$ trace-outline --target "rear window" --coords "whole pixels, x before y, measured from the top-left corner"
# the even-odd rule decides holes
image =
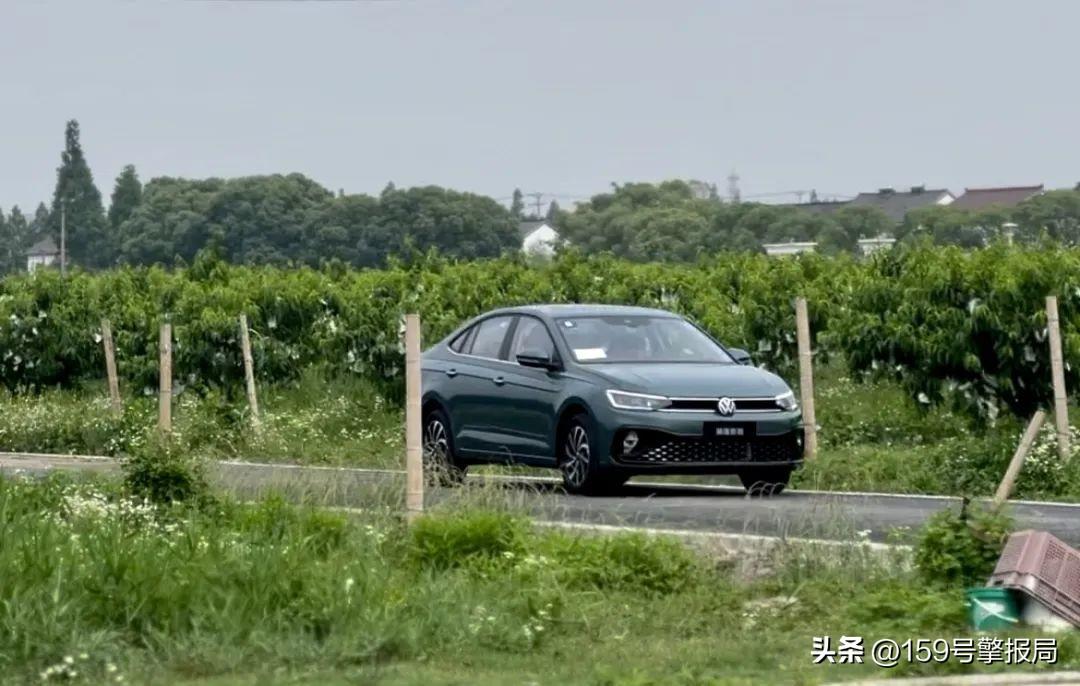
[[[475,326],[476,331],[468,351],[472,355],[494,359],[498,359],[505,337],[513,318],[509,316],[498,316],[484,320]]]
[[[473,326],[470,327],[453,339],[449,347],[455,352],[462,353],[467,352],[468,346],[477,327]]]

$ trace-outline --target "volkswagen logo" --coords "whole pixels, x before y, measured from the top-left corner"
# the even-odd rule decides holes
[[[724,397],[719,399],[717,406],[717,410],[720,415],[727,416],[733,415],[736,409],[736,403],[731,397]]]

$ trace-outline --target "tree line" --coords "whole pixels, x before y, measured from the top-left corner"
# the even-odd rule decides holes
[[[527,212],[521,190],[515,189],[509,209],[490,197],[432,186],[398,189],[391,183],[378,195],[334,193],[301,174],[199,179],[159,177],[143,185],[134,166],[127,165],[116,178],[107,210],[82,150],[78,122],[69,121],[51,205],[40,204],[30,218],[17,207],[0,216],[0,272],[24,270],[26,251],[33,242],[49,235],[59,244],[61,216],[66,217],[68,262],[91,270],[121,264],[185,264],[205,249],[235,264],[318,264],[335,260],[358,267],[382,266],[392,256],[433,249],[447,257],[469,259],[493,257],[520,249],[519,221],[542,218]],[[914,210],[898,225],[877,208],[845,206],[828,213],[810,212],[796,206],[723,201],[712,185],[697,181],[617,184],[566,212],[552,202],[545,217],[556,226],[563,241],[586,254],[608,253],[636,261],[690,261],[702,255],[726,251],[761,252],[763,243],[816,240],[819,253],[856,252],[858,239],[890,234],[902,241],[925,239],[940,245],[983,246],[1000,237],[1006,224],[1015,223],[1015,241],[1028,242],[1049,239],[1071,245],[1080,244],[1080,191],[1052,191],[1024,201],[1016,207],[969,212],[941,205]]]

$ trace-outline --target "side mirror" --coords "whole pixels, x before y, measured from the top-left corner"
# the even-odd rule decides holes
[[[560,364],[547,353],[543,351],[535,349],[527,349],[516,355],[516,361],[521,365],[526,367],[546,369],[550,371],[555,370],[560,368]]]
[[[750,353],[743,349],[735,348],[729,348],[728,351],[732,356],[736,363],[742,365],[752,365],[752,359]]]

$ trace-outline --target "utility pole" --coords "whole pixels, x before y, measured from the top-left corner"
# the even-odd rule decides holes
[[[741,195],[738,183],[740,179],[734,168],[731,173],[727,178],[728,184],[728,197],[730,202],[737,203],[741,201]]]
[[[543,193],[535,192],[526,194],[530,197],[533,198],[535,206],[535,217],[542,219],[543,217],[541,212]]]
[[[61,224],[60,247],[60,254],[61,274],[62,278],[66,276],[66,264],[67,260],[66,251],[66,200],[62,198],[61,201]]]

